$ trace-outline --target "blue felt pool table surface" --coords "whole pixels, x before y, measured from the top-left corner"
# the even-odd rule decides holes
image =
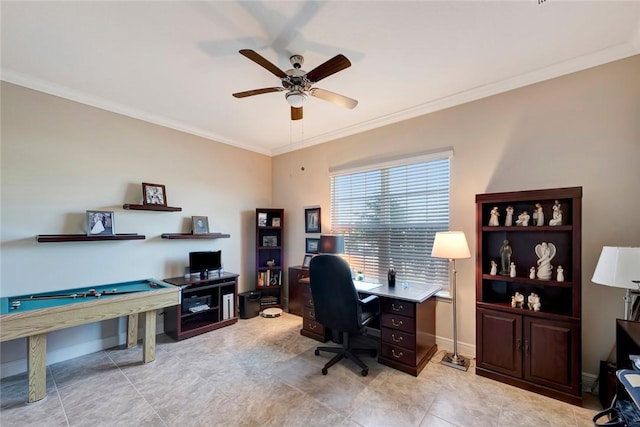
[[[131,281],[111,284],[89,286],[79,288],[8,297],[0,298],[0,315],[2,315],[74,304],[118,297],[132,293],[139,292],[152,291],[162,289],[172,288],[172,285],[152,279]],[[79,295],[75,298],[69,297],[38,299],[31,299],[31,297],[62,295],[69,295],[74,294]],[[82,294],[88,294],[91,290],[101,294],[99,298],[93,295],[82,296]],[[14,301],[20,301],[20,308],[12,308]],[[110,295],[114,290],[121,293]]]

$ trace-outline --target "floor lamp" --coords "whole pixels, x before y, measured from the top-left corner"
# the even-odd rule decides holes
[[[631,319],[632,311],[631,291],[640,292],[640,247],[612,247],[604,246],[602,251],[592,278],[592,282],[602,285],[627,289],[624,298],[625,304],[624,320],[637,320]]]
[[[458,231],[436,232],[431,257],[449,259],[450,266],[452,266],[451,273],[451,294],[453,313],[453,353],[446,353],[441,362],[444,365],[465,371],[469,368],[470,360],[459,355],[457,351],[457,329],[456,290],[456,276],[455,259],[461,259],[470,258],[470,253],[464,232]]]

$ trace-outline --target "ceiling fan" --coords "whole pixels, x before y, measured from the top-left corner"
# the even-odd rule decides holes
[[[234,97],[239,98],[268,93],[286,91],[285,97],[291,108],[291,120],[299,120],[303,118],[303,105],[305,100],[309,95],[351,109],[357,105],[358,101],[339,94],[318,88],[312,87],[317,82],[327,77],[351,66],[351,62],[343,55],[339,54],[308,72],[301,69],[304,59],[302,55],[291,55],[290,60],[293,67],[285,72],[256,52],[249,49],[243,49],[238,52],[269,71],[281,80],[283,87],[272,87],[234,93]]]

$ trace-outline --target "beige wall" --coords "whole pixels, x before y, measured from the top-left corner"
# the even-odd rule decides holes
[[[271,206],[271,158],[261,155],[13,85],[2,83],[1,264],[0,295],[6,296],[155,277],[159,279],[183,275],[190,250],[222,250],[225,270],[240,273],[240,291],[253,289],[254,265],[254,227],[255,207]],[[49,363],[122,343],[124,336],[123,321],[114,320],[52,333],[48,339]],[[37,243],[34,236],[41,234],[84,233],[85,210],[115,210],[115,230],[120,233],[130,232],[146,235],[146,241],[72,243]],[[122,210],[123,203],[142,203],[141,182],[165,184],[168,204],[182,208],[182,212],[155,212]],[[169,240],[159,238],[162,233],[189,232],[192,215],[208,216],[211,231],[229,233],[232,238],[212,240]],[[25,369],[25,340],[16,340],[1,345],[3,374]],[[158,326],[162,331],[162,316]]]
[[[590,280],[602,245],[640,246],[640,226],[637,219],[640,208],[640,55],[631,58],[491,97],[382,128],[275,157],[273,165],[274,205],[288,209],[287,260],[289,265],[300,265],[304,250],[303,206],[318,205],[322,207],[323,232],[329,230],[330,191],[328,169],[334,166],[371,159],[453,147],[451,186],[451,229],[464,230],[475,257],[474,217],[475,195],[480,193],[537,189],[571,186],[583,186],[583,371],[596,375],[599,360],[607,357],[615,340],[615,318],[623,315],[623,291],[592,284]],[[462,260],[457,263],[458,283],[459,342],[464,351],[473,352],[475,344],[475,303],[474,260]],[[451,347],[451,303],[440,299],[437,311],[437,334],[441,345]]]
[[[225,269],[241,273],[241,290],[253,289],[254,208],[272,206],[286,208],[287,265],[300,265],[304,252],[303,207],[321,205],[324,231],[329,228],[329,168],[338,165],[453,146],[451,205],[451,229],[464,230],[474,251],[474,198],[477,193],[573,186],[583,186],[583,371],[596,374],[598,360],[606,358],[614,342],[614,318],[622,316],[622,291],[591,284],[590,279],[602,245],[640,245],[638,185],[640,181],[640,56],[634,57],[332,142],[281,155],[274,159],[2,82],[1,185],[1,296],[153,277],[160,278],[181,275],[190,250],[222,249]],[[49,363],[124,343],[124,323],[119,319],[49,334]],[[115,210],[116,232],[135,232],[148,236],[145,241],[37,244],[36,234],[83,233],[84,212],[89,209]],[[469,355],[475,347],[474,260],[458,261],[459,337],[461,347]],[[183,212],[171,213],[121,210],[124,203],[141,203],[140,182],[165,183],[169,205],[183,207]],[[188,232],[191,214],[209,216],[211,230],[230,233],[232,238],[209,241],[171,241],[158,238],[162,232]],[[26,370],[24,339],[1,344],[2,376]],[[451,346],[451,305],[442,299],[437,306],[439,345]]]

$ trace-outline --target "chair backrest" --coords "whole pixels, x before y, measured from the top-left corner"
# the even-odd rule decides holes
[[[317,255],[311,259],[309,270],[310,283],[314,304],[315,319],[326,327],[342,332],[358,332],[362,327],[360,316],[361,311],[359,303],[359,298],[352,279],[350,267],[344,259],[334,255]]]

